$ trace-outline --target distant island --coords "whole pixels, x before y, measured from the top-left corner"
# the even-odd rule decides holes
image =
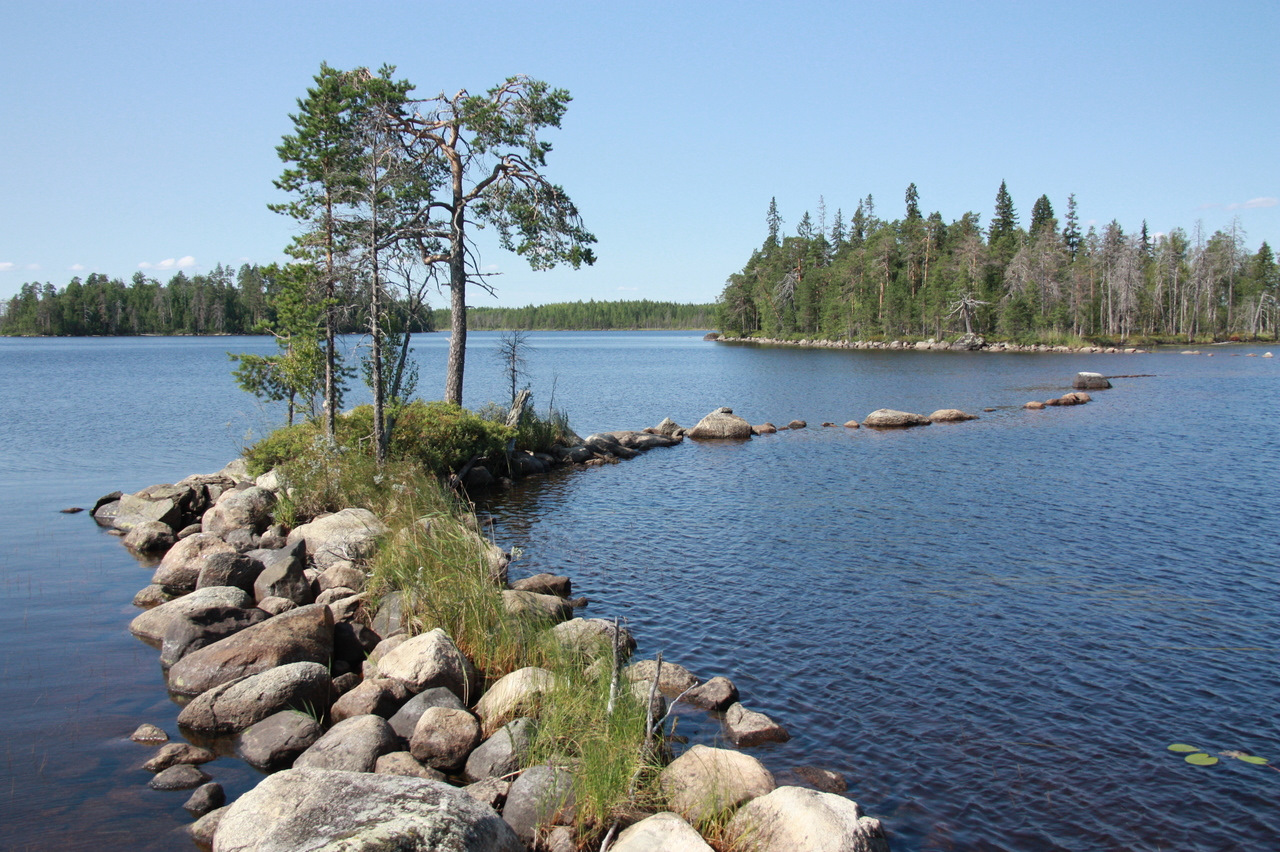
[[[1114,220],[1100,228],[1080,223],[1074,194],[1068,198],[1065,220],[1061,225],[1047,196],[1035,200],[1027,228],[1021,227],[1011,196],[1002,181],[989,225],[983,227],[980,214],[969,212],[947,223],[939,212],[923,215],[915,183],[907,187],[902,217],[882,218],[871,195],[859,200],[848,220],[839,208],[830,219],[821,200],[816,217],[805,211],[791,236],[785,233],[776,201],[770,202],[765,219],[768,234],[740,271],[730,276],[718,303],[717,328],[727,336],[852,341],[949,339],[966,333],[1022,344],[1081,345],[1276,339],[1280,318],[1280,272],[1272,249],[1264,240],[1256,251],[1248,251],[1240,223],[1211,234],[1174,228],[1167,234],[1150,234],[1145,221],[1138,231],[1127,232]]]
[[[219,264],[211,272],[191,275],[178,271],[164,284],[139,272],[128,282],[97,273],[74,278],[60,289],[49,283],[26,283],[10,300],[0,302],[0,336],[255,335],[275,321],[276,304],[271,267],[244,264],[238,270]],[[587,301],[520,307],[470,307],[467,316],[469,330],[564,330],[709,329],[715,326],[715,304],[682,304],[644,300],[620,301]],[[349,310],[342,312],[335,329],[339,334],[368,331],[368,313],[357,299]],[[417,332],[449,328],[450,312],[446,307],[425,312],[408,330]]]

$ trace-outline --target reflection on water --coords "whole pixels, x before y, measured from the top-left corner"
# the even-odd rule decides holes
[[[983,353],[811,352],[707,344],[692,334],[532,334],[531,381],[540,407],[552,393],[580,432],[653,425],[667,415],[687,426],[716,406],[729,405],[753,422],[805,419],[813,426],[740,444],[681,444],[625,463],[524,481],[491,501],[501,543],[525,551],[512,574],[568,573],[596,616],[626,615],[646,656],[659,651],[704,676],[732,676],[748,704],[785,722],[794,740],[753,750],[774,771],[809,762],[842,771],[866,811],[886,818],[896,849],[1262,849],[1280,833],[1275,771],[1230,760],[1199,770],[1164,750],[1175,740],[1280,758],[1280,719],[1271,708],[1280,689],[1280,601],[1273,533],[1280,520],[1272,407],[1280,382],[1275,361],[1229,357],[993,355]],[[154,650],[128,636],[129,600],[150,574],[87,518],[56,513],[118,487],[129,490],[219,468],[235,454],[246,430],[273,422],[231,384],[224,352],[269,346],[251,339],[0,341],[0,407],[22,415],[0,417],[0,631],[19,647],[0,662],[0,822],[7,847],[184,849],[182,795],[146,790],[145,749],[123,739],[143,720],[177,731]],[[878,408],[996,410],[969,424],[941,424],[903,433],[816,427],[824,420],[840,423]],[[1028,413],[1021,403],[1060,394],[1076,370],[1157,375],[1118,381],[1087,406]],[[501,396],[501,368],[486,360],[494,335],[472,335],[467,404]],[[443,386],[444,338],[433,337],[418,346],[424,394]],[[259,777],[234,759],[222,758],[208,768],[235,796]],[[696,741],[715,742],[719,726],[702,714],[683,714],[678,729]]]

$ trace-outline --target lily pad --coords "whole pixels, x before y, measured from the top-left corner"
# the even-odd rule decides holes
[[[1232,755],[1238,760],[1255,765],[1266,765],[1269,763],[1268,759],[1253,755],[1240,754],[1236,755]]]
[[[1169,746],[1168,745],[1168,750],[1173,752],[1182,753],[1198,752],[1202,750],[1197,747],[1182,743],[1175,743]]]
[[[1193,753],[1186,756],[1185,761],[1191,764],[1199,766],[1209,766],[1217,764],[1220,760],[1216,757],[1205,753]]]

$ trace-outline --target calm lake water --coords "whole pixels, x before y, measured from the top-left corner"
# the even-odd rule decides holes
[[[712,344],[691,333],[533,333],[529,380],[541,409],[553,393],[580,433],[654,425],[668,415],[686,427],[722,404],[754,422],[806,419],[810,428],[728,445],[689,442],[624,463],[527,481],[489,501],[500,543],[524,550],[512,574],[569,573],[593,616],[626,616],[646,657],[658,651],[702,676],[731,676],[748,704],[787,725],[792,741],[751,751],[776,772],[811,763],[843,772],[863,809],[886,820],[895,850],[1273,850],[1280,835],[1280,772],[1230,759],[1198,769],[1165,750],[1174,741],[1280,759],[1280,559],[1277,555],[1280,359],[1244,358],[1265,348],[1211,347],[1216,357],[816,351]],[[60,515],[57,509],[223,467],[247,440],[279,420],[232,384],[226,351],[270,351],[269,342],[254,338],[0,340],[0,631],[11,647],[0,658],[0,849],[188,849],[184,793],[150,792],[142,765],[150,751],[125,739],[144,720],[178,733],[155,650],[128,635],[132,596],[151,574],[86,515]],[[888,433],[817,426],[862,417],[875,408],[994,410],[975,422]],[[493,334],[470,336],[466,402],[471,408],[504,396]],[[1077,370],[1153,376],[1117,379],[1088,406],[1028,412],[1020,404],[1062,394]],[[424,396],[440,395],[447,338],[437,334],[417,343]],[[206,768],[236,796],[260,776],[227,756]],[[702,715],[681,715],[677,732],[711,744],[719,727]]]

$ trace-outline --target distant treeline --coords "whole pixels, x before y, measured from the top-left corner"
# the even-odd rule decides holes
[[[25,283],[17,295],[0,303],[0,335],[63,336],[254,334],[261,323],[274,324],[278,283],[270,274],[271,268],[245,264],[237,270],[219,264],[212,272],[191,275],[178,271],[164,284],[138,271],[128,283],[96,273],[74,278],[61,289],[49,283]],[[714,326],[715,305],[690,305],[647,301],[561,303],[520,308],[470,308],[467,325],[471,329],[589,330],[600,329],[700,329]],[[358,299],[339,315],[337,333],[363,332],[368,328],[367,315]],[[449,310],[435,310],[412,331],[428,331],[449,326]]]
[[[474,307],[467,310],[467,325],[470,330],[504,330],[513,329],[546,330],[674,329],[710,329],[715,324],[715,304],[682,304],[644,300],[601,302],[592,300],[587,302],[556,303],[518,308]],[[447,308],[434,311],[434,325],[439,328],[448,328],[450,313]]]
[[[1273,251],[1266,242],[1249,252],[1239,223],[1210,234],[1176,228],[1166,234],[1150,235],[1144,221],[1140,231],[1127,232],[1114,220],[1102,228],[1080,229],[1074,194],[1069,197],[1064,224],[1060,224],[1046,195],[1035,201],[1027,228],[1022,227],[1006,187],[1001,183],[991,223],[985,229],[972,211],[947,224],[938,212],[922,215],[914,183],[906,191],[904,217],[880,218],[872,196],[860,200],[847,222],[839,209],[830,222],[821,202],[816,219],[805,211],[793,236],[784,234],[776,203],[771,202],[766,217],[767,237],[740,272],[730,276],[718,303],[717,326],[724,333],[854,339],[951,337],[966,331],[1023,342],[1045,342],[1067,338],[1097,340],[1183,340],[1275,337],[1280,319],[1280,274]]]

